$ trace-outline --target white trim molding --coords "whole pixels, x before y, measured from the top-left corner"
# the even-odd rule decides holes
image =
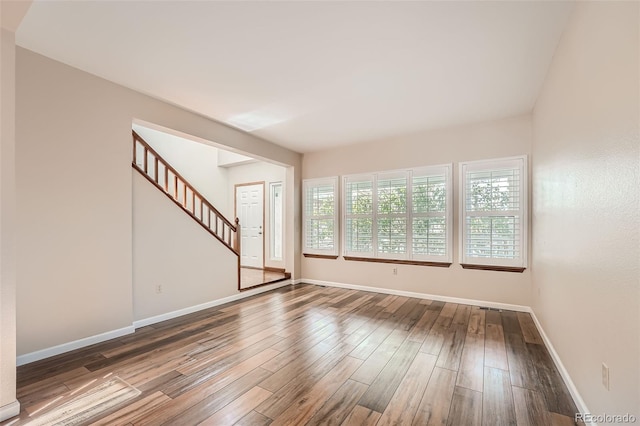
[[[19,415],[20,411],[20,404],[18,400],[15,401],[0,407],[0,422],[11,418],[12,417]]]
[[[415,298],[432,300],[453,303],[485,307],[490,308],[509,310],[523,312],[530,312],[530,308],[527,306],[512,304],[454,297],[406,291],[350,284],[309,279],[295,280],[295,284],[304,283],[349,289],[380,293]]]
[[[24,365],[33,362],[54,356],[77,349],[81,348],[133,333],[135,330],[133,326],[126,327],[110,331],[69,342],[18,356],[16,362],[18,366]]]
[[[138,328],[209,308],[255,295],[291,284],[291,280],[286,280],[274,284],[243,292],[227,297],[201,304],[152,317],[136,321],[130,326],[115,330],[110,331],[69,342],[18,356],[16,360],[17,366],[23,365],[71,351],[133,333]]]
[[[204,303],[162,314],[144,319],[138,320],[133,322],[133,327],[136,329],[192,313],[238,300],[258,294],[268,291],[283,287],[287,285],[291,285],[291,280],[285,280],[276,283],[251,290],[244,291],[234,295]]]

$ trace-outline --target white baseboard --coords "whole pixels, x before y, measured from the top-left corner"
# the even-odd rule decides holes
[[[293,284],[305,283],[350,289],[388,294],[422,299],[426,299],[445,302],[486,307],[491,308],[524,312],[530,312],[530,307],[521,305],[510,304],[471,299],[446,296],[398,290],[341,283],[309,279],[299,279]]]
[[[0,422],[11,418],[12,417],[17,416],[20,412],[20,403],[16,400],[11,403],[0,407]]]
[[[554,347],[544,330],[541,324],[536,316],[534,311],[530,307],[529,312],[554,362],[559,372],[573,399],[579,413],[591,413],[588,409],[585,403],[577,389]],[[594,423],[586,423],[590,425],[597,425]]]
[[[129,326],[123,328],[80,339],[41,350],[18,356],[16,360],[17,365],[19,366],[47,358],[81,348],[133,333],[135,330],[133,326]]]
[[[18,356],[15,363],[20,366],[91,345],[133,333],[138,328],[209,308],[255,295],[291,284],[291,280],[286,280],[252,290],[245,291],[228,297],[212,301],[202,304],[174,311],[149,318],[136,321],[130,326],[77,340]]]
[[[272,290],[289,285],[291,285],[291,280],[285,280],[269,285],[268,285],[251,290],[244,291],[234,295],[193,306],[162,314],[144,319],[134,321],[133,325],[135,329],[167,320],[175,318],[192,313],[231,302]]]

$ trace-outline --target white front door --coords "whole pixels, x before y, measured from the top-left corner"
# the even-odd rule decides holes
[[[236,211],[240,222],[241,234],[241,266],[263,268],[264,232],[264,200],[263,196],[264,190],[264,182],[259,184],[241,185],[236,186]]]

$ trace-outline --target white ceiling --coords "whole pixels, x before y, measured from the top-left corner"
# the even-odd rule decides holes
[[[78,68],[251,132],[300,153],[446,126],[501,118],[531,111],[572,7],[569,2],[323,2],[53,1],[35,1],[16,34],[19,45]]]

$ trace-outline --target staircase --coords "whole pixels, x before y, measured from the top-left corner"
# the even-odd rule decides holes
[[[133,156],[132,167],[146,178],[208,232],[230,250],[238,256],[238,274],[240,266],[240,227],[238,217],[233,224],[227,219],[169,164],[142,138],[133,130]]]

